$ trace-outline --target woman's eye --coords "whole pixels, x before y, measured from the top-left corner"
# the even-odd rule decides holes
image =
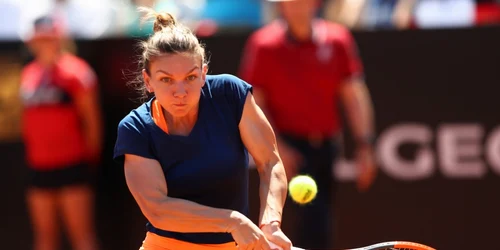
[[[187,77],[188,82],[189,81],[192,81],[196,79],[198,77],[194,75],[191,75]]]
[[[172,79],[167,77],[166,77],[159,79],[163,82],[168,83],[172,82]]]

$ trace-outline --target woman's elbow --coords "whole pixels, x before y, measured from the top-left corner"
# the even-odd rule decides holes
[[[280,158],[278,157],[273,157],[273,158],[266,162],[262,164],[261,165],[258,169],[261,178],[272,178],[286,181],[286,172],[283,164]]]
[[[266,157],[255,157],[254,160],[255,163],[258,171],[261,175],[271,175],[275,167],[280,167],[278,166],[282,165],[280,158],[276,155],[266,155]]]

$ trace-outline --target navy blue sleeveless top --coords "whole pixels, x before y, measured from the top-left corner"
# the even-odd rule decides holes
[[[156,125],[152,117],[151,108],[152,99],[130,112],[118,125],[118,132],[114,152],[114,159],[123,165],[125,153],[157,160],[163,169],[168,189],[168,196],[188,200],[211,207],[229,209],[238,211],[248,216],[248,153],[242,142],[238,126],[241,118],[244,104],[248,93],[252,91],[252,87],[242,80],[234,76],[226,75],[207,75],[205,85],[201,91],[198,119],[191,132],[188,136],[169,135]],[[148,221],[147,226],[148,231],[162,236],[199,244],[219,244],[234,241],[230,233],[185,233],[166,231],[156,227]]]

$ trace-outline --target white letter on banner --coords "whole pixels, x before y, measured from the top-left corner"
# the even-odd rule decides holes
[[[500,174],[500,126],[496,128],[495,128],[487,140],[486,145],[486,157],[494,172],[498,174]]]
[[[379,138],[377,150],[377,154],[380,160],[380,166],[385,170],[388,175],[397,179],[408,180],[418,180],[430,177],[433,173],[434,157],[431,149],[429,145],[432,139],[432,132],[425,125],[415,124],[402,124],[391,128],[385,131]],[[416,154],[415,160],[404,160],[398,153],[399,147],[405,143],[416,143],[421,145]]]
[[[442,125],[438,131],[438,151],[443,174],[446,176],[454,178],[479,178],[486,174],[487,170],[484,163],[480,160],[481,150],[481,139],[483,135],[483,128],[478,124],[463,124],[461,125]]]

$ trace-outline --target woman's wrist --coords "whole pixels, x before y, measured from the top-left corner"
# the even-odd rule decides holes
[[[227,221],[226,224],[227,224],[227,228],[226,232],[231,233],[242,223],[242,216],[244,215],[237,211],[231,211]]]
[[[273,231],[280,228],[281,224],[281,221],[279,220],[270,220],[272,221],[261,223],[259,226],[260,229],[263,230],[265,229],[263,228],[270,229],[272,231]]]

